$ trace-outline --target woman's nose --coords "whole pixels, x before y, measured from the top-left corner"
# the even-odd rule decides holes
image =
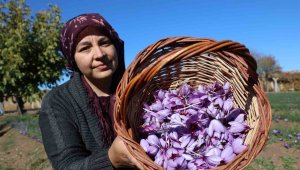
[[[102,58],[105,54],[104,50],[99,46],[95,46],[94,49],[95,52],[94,53],[95,58]]]

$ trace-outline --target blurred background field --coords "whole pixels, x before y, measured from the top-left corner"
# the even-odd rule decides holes
[[[284,169],[291,170],[297,170],[300,166],[300,159],[299,161],[300,153],[300,92],[287,92],[283,93],[267,93],[267,95],[271,104],[273,114],[271,127],[269,133],[269,138],[265,146],[259,156],[245,169],[250,170],[258,170],[256,169],[265,170],[280,170]],[[38,125],[38,111],[32,112],[23,115],[19,115],[15,113],[10,113],[0,117],[0,169],[35,169],[52,169],[48,161],[41,142],[41,134]]]

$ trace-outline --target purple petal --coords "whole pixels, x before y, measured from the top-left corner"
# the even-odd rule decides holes
[[[196,115],[198,113],[197,110],[193,109],[187,109],[186,112],[191,115]]]
[[[177,106],[178,105],[183,105],[182,100],[178,97],[174,97],[170,98],[170,100],[171,102],[175,102]]]
[[[230,126],[231,125],[229,129],[229,132],[234,133],[240,133],[246,130],[247,126],[244,124],[239,122],[233,121],[229,122]]]
[[[143,139],[140,141],[141,148],[142,147],[147,153],[149,145],[149,144],[147,140]]]
[[[159,141],[158,137],[155,135],[149,135],[147,139],[150,145],[158,145]]]
[[[178,139],[178,134],[175,130],[173,133],[172,131],[169,135],[171,139],[176,140]]]
[[[181,143],[175,142],[172,143],[174,148],[182,148],[180,144]]]
[[[206,90],[204,86],[200,85],[198,87],[198,91],[202,93],[206,93]]]
[[[166,154],[168,158],[172,157],[173,154],[177,154],[179,152],[177,150],[173,148],[169,148],[166,153]]]
[[[160,140],[160,144],[163,148],[164,147],[166,146],[166,142],[162,139],[160,137],[159,142]]]
[[[232,154],[227,157],[226,157],[223,159],[225,162],[226,163],[230,162],[232,160],[237,156],[235,155],[237,154],[233,153]]]
[[[181,157],[176,158],[176,161],[178,165],[183,165],[185,160],[183,156]]]
[[[234,153],[238,154],[242,152],[243,150],[247,148],[244,144],[243,146],[243,139],[241,138],[238,138],[234,139],[234,140],[232,144],[232,146]]]
[[[180,89],[180,93],[182,96],[186,96],[190,93],[190,89],[191,87],[185,83],[183,83]]]
[[[227,99],[224,103],[223,108],[225,111],[230,111],[231,110],[233,106],[233,102],[231,98]]]
[[[214,103],[220,105],[218,106],[222,108],[223,107],[223,103],[224,103],[222,99],[221,98],[217,98]]]
[[[155,161],[154,162],[161,166],[163,165],[165,158],[162,153],[161,151],[158,151],[157,155],[155,157]]]
[[[162,110],[163,108],[162,104],[160,100],[156,100],[156,102],[151,105],[150,108],[151,110],[158,111]]]
[[[226,146],[222,152],[221,154],[221,158],[225,159],[226,158],[233,154],[233,149],[230,145],[226,145]]]
[[[213,166],[218,166],[223,159],[219,156],[218,156],[212,155],[214,156],[210,156],[206,157],[207,163],[208,163]]]
[[[193,151],[196,146],[197,146],[198,142],[199,141],[195,141],[193,138],[189,143],[187,147],[186,146],[186,150],[191,151]]]
[[[171,113],[169,109],[163,109],[165,110],[161,110],[157,112],[158,116],[160,121],[164,119],[166,117]]]
[[[214,130],[216,132],[220,132],[218,133],[222,132],[226,132],[224,131],[226,130],[224,126],[219,120],[213,119],[210,123],[208,129],[208,134],[211,138],[213,135]]]
[[[213,103],[211,103],[208,107],[207,111],[210,116],[215,117],[216,117],[217,113],[218,110],[214,107]]]
[[[223,86],[223,89],[226,90],[230,90],[230,83],[229,82],[225,82]]]
[[[175,114],[171,115],[171,122],[178,123],[178,124],[182,124],[181,118],[179,114]]]
[[[158,97],[161,101],[162,100],[165,98],[165,92],[163,90],[159,90],[158,93]]]
[[[154,154],[155,156],[158,151],[159,150],[158,147],[153,146],[149,146],[148,149],[147,153],[148,153],[154,156]]]
[[[143,127],[143,131],[148,132],[152,131],[158,128],[157,127],[155,124],[149,124],[151,125],[146,125]]]
[[[221,150],[218,148],[214,147],[210,149],[209,148],[206,154],[204,155],[207,156],[211,156],[215,155],[216,156],[220,156],[221,154]]]
[[[189,135],[183,135],[179,140],[181,143],[182,141],[181,146],[182,148],[186,147],[189,142],[190,142],[191,138],[191,136]]]
[[[178,162],[177,164],[176,160],[169,159],[167,162],[167,168],[168,166],[167,170],[173,170],[174,169],[175,170],[176,166],[177,168]]]
[[[181,156],[186,160],[191,161],[189,160],[193,160],[193,157],[191,155],[187,154],[182,154]]]
[[[193,95],[193,96],[189,98],[188,102],[189,104],[193,104],[200,103],[201,102],[201,98],[200,100],[199,96]]]
[[[234,121],[241,123],[243,123],[245,121],[244,116],[245,118],[245,114],[239,114],[235,119]]]
[[[197,167],[195,163],[191,162],[189,162],[187,166],[188,169],[191,170],[197,170]]]

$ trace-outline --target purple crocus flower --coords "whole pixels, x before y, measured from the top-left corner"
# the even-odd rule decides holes
[[[226,131],[226,129],[222,123],[218,120],[217,119],[213,119],[213,121],[212,119],[207,130],[208,135],[211,137],[212,137],[214,132],[221,133]]]
[[[182,97],[189,95],[191,91],[191,87],[189,86],[185,83],[184,82],[179,90],[179,92],[180,96],[184,96]]]
[[[243,145],[243,141],[245,141],[241,138],[237,138],[233,140],[232,145],[232,146],[234,153],[238,154],[245,150],[247,148],[245,147],[247,146]]]
[[[236,155],[233,151],[232,145],[231,147],[228,143],[228,146],[227,144],[221,154],[221,157],[226,163],[229,162],[234,159]]]
[[[210,148],[212,149],[208,149],[208,150],[205,154],[205,159],[210,166],[214,167],[219,165],[223,159],[221,157],[221,150],[218,148]]]

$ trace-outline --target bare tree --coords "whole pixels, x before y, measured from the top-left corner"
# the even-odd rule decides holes
[[[264,55],[257,52],[252,52],[251,51],[252,57],[253,55],[257,62],[257,72],[261,78],[263,82],[264,86],[264,88],[266,91],[270,91],[269,90],[267,83],[268,79],[272,79],[274,81],[274,85],[276,86],[274,90],[277,91],[278,91],[277,83],[278,77],[277,75],[281,72],[281,68],[278,64],[274,56],[270,55]]]

